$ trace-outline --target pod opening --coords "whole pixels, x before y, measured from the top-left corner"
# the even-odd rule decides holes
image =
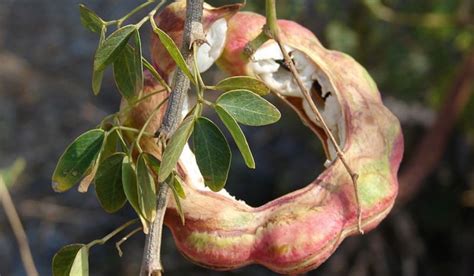
[[[206,43],[202,44],[198,49],[197,54],[197,60],[198,68],[200,72],[204,72],[210,68],[223,52],[225,44],[225,40],[228,26],[225,17],[217,20],[210,26],[205,35]]]
[[[304,97],[292,75],[276,42],[272,41],[266,43],[254,53],[249,64],[251,71],[260,78],[276,93],[290,103],[295,110],[309,125],[322,141],[325,149],[329,164],[337,158],[337,152],[322,128],[322,125],[308,102]],[[345,138],[345,126],[342,111],[334,89],[328,77],[315,62],[314,62],[303,52],[287,45],[284,45],[292,60],[304,86],[310,93],[313,101],[320,112],[324,120],[334,136],[340,148],[344,148]]]

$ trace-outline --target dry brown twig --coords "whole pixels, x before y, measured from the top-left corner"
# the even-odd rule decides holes
[[[27,236],[23,227],[20,219],[15,207],[12,199],[9,193],[3,178],[0,174],[0,200],[2,204],[5,211],[7,217],[11,225],[14,234],[18,243],[20,253],[23,264],[25,269],[28,276],[35,276],[39,275],[34,262],[31,251],[28,241]]]

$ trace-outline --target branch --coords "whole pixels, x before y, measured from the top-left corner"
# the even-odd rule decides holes
[[[351,168],[347,162],[344,155],[332,133],[311,97],[310,93],[306,88],[301,80],[301,78],[298,73],[292,60],[283,45],[279,36],[279,31],[276,14],[275,0],[266,0],[266,14],[267,20],[265,29],[268,30],[270,36],[278,45],[284,57],[285,61],[293,76],[305,99],[309,104],[311,109],[316,115],[317,119],[321,122],[322,128],[334,146],[336,150],[338,158],[340,159],[350,176],[353,183],[356,201],[358,206],[357,209],[357,223],[359,232],[363,234],[361,219],[362,219],[360,202],[357,190],[357,183],[358,175]]]
[[[100,239],[95,240],[87,244],[87,247],[90,248],[93,246],[98,245],[102,245],[119,233],[125,229],[129,226],[134,224],[140,220],[136,219],[133,219],[123,224],[108,234],[104,237]]]
[[[140,275],[144,276],[155,275],[161,275],[163,270],[161,263],[161,253],[160,255],[163,222],[169,198],[169,186],[164,183],[160,183],[157,198],[157,202],[156,217],[150,228],[149,234],[146,235],[146,239]],[[176,72],[173,79],[172,86],[172,91],[168,101],[167,108],[160,131],[160,140],[166,140],[172,135],[180,123],[183,104],[190,85],[190,81],[180,69],[176,67]],[[186,15],[183,37],[181,48],[181,52],[189,67],[192,65],[192,48],[194,43],[193,39],[197,37],[201,37],[203,32],[201,21],[203,10],[203,0],[187,0]]]
[[[18,243],[21,257],[24,267],[28,276],[35,276],[39,275],[34,262],[29,245],[27,237],[18,214],[16,210],[13,202],[2,176],[0,174],[0,201],[1,201],[6,214]]]
[[[416,147],[412,157],[407,163],[399,178],[400,186],[400,190],[398,198],[399,203],[405,203],[414,197],[422,187],[424,180],[436,167],[445,151],[447,141],[457,119],[468,102],[474,82],[474,48],[466,56],[463,63],[460,67],[452,86],[445,100],[445,104],[439,112],[436,120],[431,129],[426,132],[424,136]]]
[[[180,123],[181,117],[181,112],[186,94],[191,82],[184,73],[177,67],[172,83],[173,89],[168,102],[167,110],[164,116],[163,122],[159,131],[161,136],[167,139],[172,135]],[[186,61],[187,65],[191,66],[193,62],[192,53],[192,46],[195,37],[202,37],[203,28],[202,27],[201,20],[203,12],[203,0],[187,0],[186,15],[183,37],[181,48],[181,52]]]
[[[146,238],[143,256],[140,274],[142,276],[161,275],[163,268],[161,262],[161,244],[163,223],[167,205],[169,200],[169,196],[168,196],[170,188],[166,183],[160,183],[158,192],[157,197],[157,205],[156,209],[157,213],[155,220],[151,223],[149,232],[146,236]]]

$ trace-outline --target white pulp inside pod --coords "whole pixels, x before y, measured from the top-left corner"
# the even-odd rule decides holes
[[[203,177],[199,170],[195,157],[188,144],[186,144],[182,152],[180,157],[180,161],[184,164],[187,172],[186,175],[188,179],[187,183],[192,185],[192,187],[198,190],[203,191],[214,192],[205,185]],[[237,201],[245,202],[241,200],[237,200],[235,197],[230,194],[224,188],[219,191],[214,193],[219,194]]]
[[[220,56],[224,49],[226,39],[226,35],[228,27],[226,19],[222,18],[217,20],[210,26],[205,35],[206,43],[205,43],[198,47],[196,61],[197,59],[197,66],[200,72],[202,73],[208,70]],[[186,99],[184,102],[184,107],[182,111],[182,117],[184,118],[187,114],[189,110],[189,105],[187,96],[186,94]],[[172,83],[173,77],[175,71],[169,76],[168,83]]]
[[[222,53],[224,49],[227,29],[227,21],[223,18],[213,23],[207,31],[205,36],[206,42],[199,47],[197,53],[197,62],[198,68],[201,73],[209,69],[219,57]],[[193,185],[193,188],[199,190],[213,192],[204,184],[204,180],[200,172],[193,153],[188,145],[186,145],[183,150],[180,157],[180,161],[184,164],[187,171],[186,175],[189,179],[188,183]],[[183,119],[189,111],[188,95],[184,102],[182,114]],[[223,189],[216,193],[232,199],[237,200],[236,198],[231,195],[224,189]]]
[[[196,57],[197,63],[198,68],[200,73],[207,71],[215,62],[219,58],[222,53],[224,49],[226,38],[227,28],[228,30],[227,21],[223,18],[217,20],[210,26],[208,30],[205,30],[205,36],[206,42],[199,46]],[[168,83],[171,83],[173,79],[173,76],[176,70],[174,70],[169,76]]]
[[[202,44],[198,49],[197,54],[197,60],[199,71],[203,72],[209,69],[219,57],[221,55],[225,45],[225,41],[227,29],[227,22],[223,17],[214,22],[206,32],[205,36],[207,43]]]
[[[304,85],[314,98],[318,92],[321,101],[315,103],[319,110],[324,120],[338,142],[340,147],[343,148],[345,139],[345,126],[340,105],[337,98],[333,92],[334,90],[326,74],[308,57],[302,52],[286,45],[284,47],[292,59]],[[302,93],[287,66],[284,62],[284,58],[277,43],[271,42],[265,44],[256,51],[252,57],[250,66],[254,73],[260,77],[273,91],[287,97],[297,97],[302,99],[302,105],[305,113],[312,122],[321,128],[321,124],[312,110],[309,104],[304,98]],[[329,138],[326,142],[328,146],[329,159],[326,163],[328,166],[337,156],[336,150]]]
[[[318,108],[326,123],[338,142],[340,147],[343,148],[345,139],[345,126],[340,106],[332,87],[325,73],[323,72],[302,52],[285,45],[286,50],[290,53],[296,68],[299,73],[305,87],[312,93],[318,93],[313,89],[316,85],[320,91],[320,97],[324,98],[324,103],[317,104]],[[321,128],[321,124],[303,96],[292,75],[283,63],[283,57],[281,51],[276,43],[268,43],[256,51],[252,58],[250,65],[255,73],[275,92],[288,97],[297,97],[302,99],[303,110],[310,120]],[[215,61],[222,53],[225,41],[225,33],[227,30],[227,24],[224,19],[220,19],[213,24],[206,34],[206,39],[209,44],[202,44],[198,50],[197,60],[199,70],[203,72],[210,68]],[[212,192],[209,188],[205,186],[203,177],[200,172],[191,149],[186,145],[181,155],[180,160],[186,166],[188,181],[197,190]],[[337,153],[329,138],[326,142],[328,146],[329,159],[326,163],[326,167],[333,162],[337,157]],[[223,196],[237,200],[234,196],[230,195],[224,188],[217,193]],[[187,114],[188,110],[187,104],[183,111],[183,117]]]

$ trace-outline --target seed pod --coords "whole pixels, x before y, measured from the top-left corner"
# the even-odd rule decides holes
[[[227,28],[227,21],[241,8],[242,4],[235,4],[227,5],[216,8],[204,3],[202,22],[205,34],[206,42],[199,47],[197,60],[200,73],[206,71],[215,61],[221,54],[225,43]],[[169,5],[155,17],[155,21],[158,27],[168,34],[171,37],[178,47],[181,47],[186,10],[186,1],[176,1]],[[167,79],[176,66],[176,65],[154,32],[151,39],[151,50],[153,63],[163,77]]]
[[[174,202],[170,203],[166,213],[165,224],[170,228],[178,248],[187,258],[196,263],[213,269],[224,270],[233,269],[253,263],[261,264],[276,272],[288,274],[303,273],[319,266],[333,253],[345,237],[358,233],[357,224],[357,205],[351,179],[343,164],[339,161],[319,122],[287,72],[273,41],[269,41],[254,51],[251,59],[244,54],[244,49],[248,42],[258,35],[265,21],[263,17],[252,13],[238,13],[229,22],[228,39],[219,64],[233,74],[251,75],[261,79],[278,95],[297,112],[300,117],[320,138],[325,148],[328,160],[326,170],[305,187],[268,203],[260,207],[254,208],[234,198],[224,191],[213,193],[206,188],[195,159],[189,147],[185,147],[178,165],[178,173],[184,181],[186,199],[181,201],[185,222],[183,226]],[[372,230],[388,214],[394,203],[398,188],[397,173],[403,152],[403,138],[399,122],[383,104],[376,86],[364,68],[347,55],[323,48],[315,36],[302,26],[290,21],[279,21],[282,40],[293,58],[306,87],[312,90],[312,96],[342,149],[350,166],[359,176],[357,189],[362,213],[362,227],[364,231]]]

